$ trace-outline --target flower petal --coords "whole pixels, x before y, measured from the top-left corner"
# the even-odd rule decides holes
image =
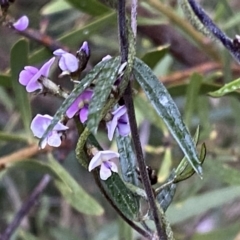
[[[128,136],[130,132],[130,127],[128,123],[118,123],[118,127],[117,125],[119,133],[121,136]]]
[[[66,53],[68,53],[62,49],[58,49],[56,50],[52,53],[56,56],[61,56]]]
[[[49,137],[48,135],[47,141],[48,145],[55,147],[59,147],[61,144],[61,134],[60,134],[56,132],[52,132],[52,133]]]
[[[84,123],[85,123],[88,117],[88,111],[89,113],[88,108],[88,106],[84,106],[80,111],[79,115],[80,119],[81,122]]]
[[[37,81],[31,81],[27,84],[26,91],[30,93],[35,91],[39,89],[40,90],[44,89],[43,88],[42,84]]]
[[[107,165],[102,164],[100,168],[100,178],[103,180],[107,180],[112,174],[111,170],[107,167],[105,166]]]
[[[74,101],[71,106],[70,106],[66,112],[66,114],[68,118],[71,118],[79,111],[80,107],[79,109],[79,105],[82,101],[84,107],[83,98],[82,100],[82,95],[80,94]]]
[[[45,115],[37,114],[34,118],[31,123],[30,128],[32,131],[34,136],[39,137],[37,138],[41,138],[42,137],[45,130],[46,130],[50,123],[52,119],[52,117],[48,115]]]
[[[118,123],[117,118],[113,117],[114,118],[110,121],[106,123],[107,128],[108,132],[108,137],[110,141],[112,141],[114,133]]]
[[[42,75],[46,77],[48,77],[50,69],[52,65],[55,60],[55,57],[53,57],[48,61],[41,67],[39,71],[41,74]]]
[[[100,153],[100,158],[101,156],[102,161],[109,161],[111,159],[115,158],[119,158],[119,153],[109,150],[106,150],[98,152]]]
[[[118,168],[116,164],[112,161],[109,161],[111,165],[111,171],[116,172],[118,172]]]
[[[53,130],[56,131],[64,131],[70,128],[66,126],[60,122],[59,122],[54,126]]]
[[[121,106],[111,113],[115,116],[115,117],[119,119],[119,118],[125,114],[126,114],[127,111],[125,106],[123,106],[125,105]]]
[[[69,53],[66,53],[62,55],[59,61],[59,67],[60,67],[62,71],[66,71],[68,70],[70,72],[74,72],[78,69],[79,65],[79,61],[78,60],[74,55]]]
[[[93,94],[93,91],[91,90],[85,90],[84,92],[79,95],[68,109],[66,112],[66,116],[67,114],[68,118],[72,118],[80,109],[84,108],[86,104],[84,103],[87,103],[87,106]],[[80,119],[81,122],[83,123],[81,119],[83,117],[83,121],[85,117],[86,116],[84,116],[79,115]]]
[[[43,88],[42,84],[39,83],[38,80],[41,76],[43,76],[47,77],[49,73],[50,68],[55,59],[55,57],[52,58],[43,65],[40,69],[31,79],[28,84],[26,88],[27,92],[32,92],[38,90],[36,89],[41,89]]]
[[[34,67],[30,66],[26,66],[24,69],[24,70],[21,71],[19,75],[19,80],[20,84],[24,85],[25,86],[29,83],[31,79],[38,71],[38,69]]]
[[[89,45],[88,47],[88,42],[86,41],[85,40],[79,50],[80,51],[85,52],[85,53],[88,57],[90,54]]]
[[[106,55],[106,56],[102,58],[102,61],[106,61],[112,58],[110,55]]]
[[[101,157],[101,151],[100,151],[95,155],[94,155],[89,164],[88,169],[90,171],[91,171],[95,168],[101,165],[102,162]]]
[[[25,16],[23,16],[16,21],[13,25],[14,28],[19,31],[23,31],[27,28],[29,24],[29,20],[27,16],[23,15]]]

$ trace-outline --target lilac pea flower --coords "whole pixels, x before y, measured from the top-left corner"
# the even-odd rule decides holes
[[[20,72],[19,77],[19,83],[26,87],[27,92],[33,92],[39,89],[42,90],[43,88],[42,84],[37,80],[42,76],[47,77],[49,74],[50,68],[53,63],[55,59],[55,57],[53,57],[47,62],[39,69],[38,69],[35,67],[31,66],[27,66]]]
[[[112,141],[115,130],[117,128],[121,136],[126,136],[130,133],[130,129],[128,117],[126,107],[124,106],[120,106],[119,108],[112,112],[112,116],[113,116],[112,120],[106,123],[108,131],[108,137],[110,141]]]
[[[32,119],[31,125],[30,127],[33,133],[37,138],[41,138],[46,130],[50,124],[53,117],[52,117],[48,115],[43,115],[37,114],[33,120]],[[54,147],[59,147],[61,144],[61,140],[62,132],[68,129],[68,127],[59,122],[54,126],[54,128],[53,129],[43,141],[41,145],[41,147],[42,149],[46,147],[47,144]]]
[[[89,89],[88,89],[81,93],[76,99],[68,109],[66,112],[66,114],[68,118],[72,118],[75,114],[79,113],[79,117],[81,122],[83,123],[87,120],[88,114],[88,107],[91,97],[92,99],[93,91]]]
[[[70,73],[73,72],[77,71],[77,70],[79,66],[79,60],[72,54],[65,51],[61,49],[58,49],[53,52],[53,53],[55,56],[59,56],[60,57],[59,64],[60,69],[64,72]]]
[[[108,150],[104,151],[99,151],[91,160],[89,164],[88,170],[91,171],[95,168],[99,166],[101,166],[100,169],[100,178],[103,180],[107,180],[112,174],[112,172],[118,172],[117,166],[111,159],[115,158],[119,158],[119,154],[116,152]]]
[[[106,61],[112,58],[110,55],[105,55],[107,56],[103,57],[101,61]]]
[[[23,15],[25,16],[23,16],[16,21],[13,25],[14,28],[19,31],[23,31],[27,28],[29,24],[29,20],[27,16]]]
[[[90,52],[89,47],[87,41],[84,41],[81,47],[80,46],[79,52],[85,52],[85,53],[89,58]]]

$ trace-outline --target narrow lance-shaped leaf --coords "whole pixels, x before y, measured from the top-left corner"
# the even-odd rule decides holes
[[[23,70],[26,65],[28,65],[28,43],[25,39],[21,39],[14,45],[11,51],[11,62],[12,86],[14,91],[15,97],[15,101],[20,112],[24,127],[27,133],[30,133],[30,122],[32,117],[30,103],[26,89],[18,82],[19,76],[20,71]]]
[[[120,177],[117,173],[113,173],[107,180],[103,181],[102,182],[103,185],[105,189],[113,201],[125,216],[130,219],[135,220],[137,221],[139,217],[139,204],[138,197],[132,192],[128,189]]]
[[[73,90],[67,99],[66,98],[60,107],[57,111],[52,120],[46,131],[44,133],[39,143],[40,147],[42,142],[52,130],[57,123],[63,116],[66,112],[67,110],[74,101],[84,90],[88,88],[93,80],[99,77],[100,79],[105,74],[100,72],[105,68],[108,68],[108,65],[113,61],[111,58],[108,62],[103,61],[101,62],[94,67],[81,81]]]
[[[191,121],[194,110],[196,110],[197,103],[200,89],[202,81],[202,76],[198,74],[195,73],[191,76],[190,81],[190,82],[187,88],[187,91],[185,105],[185,109],[184,114],[185,112],[184,119],[186,125],[191,125]]]
[[[173,100],[167,90],[164,86],[153,73],[151,69],[143,62],[139,59],[136,58],[134,65],[134,75],[136,79],[139,83],[154,107],[158,113],[162,118],[168,127],[170,131],[176,140],[190,163],[195,171],[200,175],[202,175],[202,168],[200,163],[195,145],[184,123],[183,122],[179,111]]]
[[[226,84],[222,87],[216,91],[212,92],[209,93],[210,96],[215,97],[220,97],[232,92],[233,92],[240,89],[240,78],[238,79],[237,79],[231,82]]]
[[[175,194],[176,190],[176,183],[178,182],[177,180],[181,181],[182,180],[186,179],[186,178],[191,176],[187,175],[187,176],[184,174],[185,179],[184,177],[183,179],[183,172],[185,173],[185,169],[186,170],[188,171],[187,167],[189,167],[192,172],[191,172],[193,175],[194,171],[185,156],[181,161],[177,168],[177,170],[173,169],[171,173],[165,183],[158,189],[156,189],[156,192],[158,192],[156,198],[158,202],[163,210],[165,212],[171,203]],[[198,127],[194,136],[194,140],[195,144],[197,144],[199,137],[199,127]]]
[[[163,188],[162,189],[156,197],[157,202],[159,203],[164,212],[166,212],[167,209],[171,203],[175,194],[176,190],[176,184],[174,183],[170,183],[170,184]],[[165,183],[171,182],[174,178],[175,174],[174,171],[173,171],[168,178]]]
[[[12,87],[11,86],[11,76],[4,74],[0,73],[0,86],[8,88]]]
[[[106,66],[101,72],[96,82],[96,84],[94,88],[94,93],[90,103],[89,106],[88,120],[87,125],[90,131],[95,134],[97,132],[98,126],[102,116],[101,115],[102,110],[105,105],[108,98],[111,92],[112,88],[113,85],[116,80],[120,63],[120,59],[118,56],[117,58],[111,59],[107,61]]]
[[[24,160],[20,162],[17,162],[11,165],[10,169],[21,169],[34,171],[41,172],[45,174],[50,174],[53,178],[55,184],[57,188],[68,203],[78,211],[85,214],[92,215],[101,215],[103,212],[103,208],[83,189],[67,171],[64,167],[51,157],[45,162],[36,160]]]
[[[140,185],[137,177],[136,166],[136,157],[132,146],[132,142],[130,137],[129,136],[123,137],[118,134],[116,138],[118,149],[119,155],[120,153],[120,159],[119,157],[120,163],[121,171],[123,178],[124,181],[132,184],[136,186]]]
[[[80,0],[82,1],[76,0],[65,0],[68,2],[72,5],[77,9],[88,14],[95,16],[101,15],[110,10],[104,5],[98,1],[96,0]]]
[[[88,37],[97,32],[101,31],[101,29],[105,27],[115,23],[116,16],[117,15],[113,12],[97,18],[97,19],[83,27],[74,30],[69,32],[63,36],[58,39],[57,40],[63,44],[67,45],[69,47],[74,47],[81,42],[85,41],[87,36]],[[41,48],[35,52],[30,56],[29,61],[31,64],[35,64],[47,59],[47,58],[51,56],[50,51],[45,48]]]
[[[106,192],[110,198],[118,208],[124,215],[130,219],[138,221],[139,217],[139,203],[137,194],[134,193],[127,187],[118,174],[113,172],[111,176],[107,180],[103,181],[99,179]],[[96,147],[99,151],[103,150],[97,141],[95,137],[91,134],[89,137],[88,142],[92,145]]]

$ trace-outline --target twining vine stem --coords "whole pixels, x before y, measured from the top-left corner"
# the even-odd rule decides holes
[[[137,127],[133,101],[132,95],[131,82],[129,81],[128,85],[124,93],[123,98],[125,102],[125,105],[127,109],[131,131],[133,143],[135,150],[141,176],[142,181],[144,186],[144,188],[148,197],[149,204],[152,212],[154,221],[158,235],[161,240],[165,240],[167,239],[165,231],[162,226],[155,200],[151,185],[147,171],[146,166],[144,159]],[[118,0],[118,17],[119,31],[120,45],[121,57],[122,63],[128,61],[128,34],[126,22],[125,0]]]

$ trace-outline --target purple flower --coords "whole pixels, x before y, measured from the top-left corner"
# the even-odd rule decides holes
[[[91,171],[95,168],[99,166],[101,166],[100,169],[100,178],[103,180],[107,180],[112,174],[112,172],[118,172],[117,166],[111,159],[115,158],[119,158],[119,154],[113,151],[107,150],[105,151],[99,151],[91,160],[89,164],[88,170]]]
[[[89,102],[93,94],[93,91],[89,89],[87,90],[86,90],[78,96],[72,104],[68,109],[66,112],[66,116],[67,114],[68,118],[72,118],[76,113],[79,113],[79,117],[81,122],[83,123],[87,120],[88,114],[88,108]]]
[[[46,130],[50,124],[53,117],[52,117],[48,115],[43,115],[37,114],[33,120],[32,119],[31,125],[30,127],[33,133],[37,138],[41,138]],[[59,122],[54,126],[54,128],[53,129],[43,141],[41,145],[41,147],[42,149],[46,147],[47,144],[54,147],[59,147],[61,144],[61,140],[62,132],[68,129],[68,127]]]
[[[107,56],[103,57],[101,61],[106,61],[112,58],[110,55],[105,55]]]
[[[89,48],[87,41],[84,41],[82,45],[79,50],[81,52],[85,52],[85,53],[89,58],[90,53]]]
[[[14,28],[19,31],[23,31],[27,28],[29,24],[29,20],[27,16],[23,15],[25,16],[23,16],[16,21],[13,25]]]
[[[55,57],[53,57],[40,68],[39,70],[35,67],[31,66],[27,66],[20,72],[19,77],[19,83],[27,87],[26,88],[27,92],[33,92],[37,90],[38,89],[42,90],[43,88],[42,84],[37,80],[42,76],[47,77],[49,73],[50,68],[55,59]]]
[[[74,72],[78,69],[79,65],[79,60],[72,54],[65,51],[61,49],[60,49],[53,51],[53,54],[60,57],[59,64],[60,69],[64,72],[70,73],[68,72]]]
[[[112,120],[106,123],[108,131],[108,137],[110,141],[112,141],[115,130],[117,128],[121,136],[126,136],[130,133],[130,129],[128,117],[125,106],[120,106],[119,108],[112,112],[112,116],[113,116]]]

